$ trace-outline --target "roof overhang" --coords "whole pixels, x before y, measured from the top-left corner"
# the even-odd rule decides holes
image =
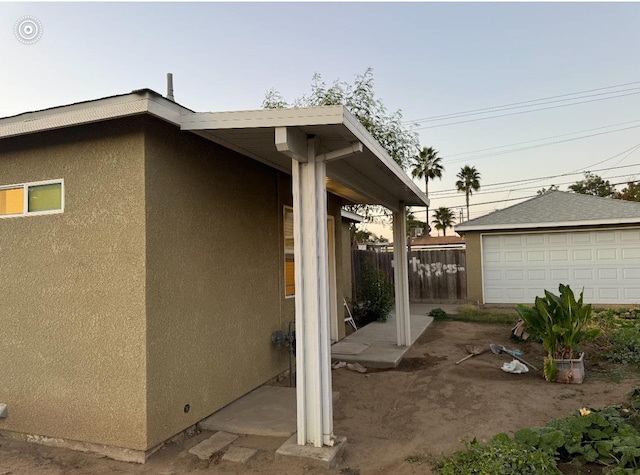
[[[5,138],[109,120],[143,114],[149,114],[175,125],[179,125],[183,114],[192,112],[191,110],[177,104],[148,89],[141,89],[128,94],[114,96],[36,111],[23,113],[12,117],[0,118],[0,139]]]
[[[558,228],[593,227],[598,227],[614,225],[627,225],[640,224],[638,217],[631,217],[627,218],[616,218],[605,220],[589,220],[573,221],[551,222],[531,223],[480,225],[466,225],[463,223],[453,228],[457,233],[474,232],[481,232],[500,231],[504,230],[515,231],[527,230],[532,231],[539,229]]]
[[[148,114],[173,124],[277,169],[290,174],[292,169],[291,155],[278,151],[276,136],[277,129],[290,131],[292,136],[315,137],[320,145],[319,153],[326,163],[327,190],[355,204],[379,204],[397,212],[402,203],[407,206],[423,206],[428,204],[428,198],[350,112],[344,106],[223,112],[196,113],[148,89],[141,89],[128,94],[114,96],[0,118],[0,139],[138,115]]]
[[[408,206],[424,206],[428,204],[428,198],[350,112],[342,105],[307,108],[278,109],[226,112],[191,113],[182,115],[181,129],[194,133],[286,173],[291,173],[292,165],[291,156],[278,151],[276,144],[277,129],[293,129],[307,137],[315,137],[319,143],[319,154],[326,156],[327,190],[353,203],[366,204],[380,204],[396,212],[402,203]],[[333,159],[341,151],[351,152]]]

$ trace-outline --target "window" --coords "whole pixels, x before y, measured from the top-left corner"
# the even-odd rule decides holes
[[[293,208],[284,206],[284,262],[285,274],[284,278],[285,286],[285,297],[293,297],[295,294],[295,270],[294,247],[294,229]]]
[[[48,181],[20,184],[16,185],[0,186],[0,218],[34,215],[60,213],[63,212],[64,195],[63,190],[63,180]]]

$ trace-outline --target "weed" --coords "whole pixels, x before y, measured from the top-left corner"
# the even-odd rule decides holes
[[[624,325],[614,331],[610,338],[610,347],[604,351],[604,357],[610,361],[623,364],[632,364],[640,366],[640,322],[629,325]]]
[[[573,393],[567,393],[560,396],[559,397],[560,400],[564,400],[574,398],[585,395],[585,391],[581,389],[575,389],[574,388]]]
[[[430,311],[428,315],[434,318],[435,321],[440,321],[447,320],[449,317],[447,313],[443,309],[439,308],[435,308]]]
[[[428,454],[414,454],[404,458],[408,463],[420,465],[427,463],[431,464],[433,463],[437,463],[432,455]]]
[[[482,323],[504,324],[513,325],[518,319],[518,315],[509,309],[505,309],[504,311],[494,309],[488,310],[483,310],[473,305],[465,305],[457,308],[457,313],[448,317],[452,320],[467,322]]]
[[[498,434],[485,444],[481,444],[475,439],[469,443],[465,443],[467,450],[456,452],[451,456],[434,463],[433,468],[439,475],[464,475],[487,474],[516,475],[526,475],[561,474],[557,467],[554,457],[549,453],[531,447],[512,439],[507,434]]]

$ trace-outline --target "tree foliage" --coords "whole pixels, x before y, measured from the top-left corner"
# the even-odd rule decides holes
[[[615,192],[614,198],[623,200],[640,202],[640,183],[633,182],[629,182],[626,187],[619,192]]]
[[[456,183],[456,187],[459,192],[464,192],[466,197],[467,219],[469,219],[469,197],[476,191],[480,189],[480,174],[475,167],[471,167],[465,164],[457,175],[458,180]]]
[[[425,193],[428,197],[428,181],[437,178],[442,178],[442,174],[445,170],[442,164],[442,157],[438,157],[438,151],[431,147],[424,147],[419,153],[418,155],[413,157],[411,163],[411,173],[414,178],[423,179],[425,180]]]
[[[328,87],[319,73],[315,73],[312,79],[311,92],[289,103],[284,98],[281,93],[274,89],[267,91],[261,107],[268,109],[291,107],[308,107],[334,105],[344,105],[362,124],[387,152],[402,168],[406,170],[411,159],[419,153],[419,142],[417,133],[405,127],[402,123],[402,114],[400,110],[393,112],[388,111],[381,100],[375,97],[373,69],[369,68],[361,75],[357,75],[353,84],[336,80]]]
[[[370,258],[365,258],[362,263],[362,272],[361,277],[356,283],[356,296],[354,308],[354,317],[359,324],[363,326],[374,321],[378,321],[382,322],[386,321],[393,306],[394,302],[394,290],[393,283],[387,279],[384,275],[373,263]]]
[[[418,220],[412,212],[407,211],[406,216],[406,233],[409,237],[411,230],[416,228],[421,229],[424,234],[426,231],[427,225],[425,222]]]
[[[454,224],[456,220],[454,213],[450,208],[444,207],[439,207],[434,211],[432,223],[437,230],[442,230],[445,237],[446,235],[446,229]]]
[[[541,188],[541,189],[537,191],[537,195],[543,195],[549,192],[554,191],[556,191],[560,188],[556,185],[552,184],[548,187],[550,188]]]
[[[379,236],[372,232],[364,230],[359,230],[353,229],[352,232],[351,239],[353,243],[388,243],[388,239],[382,236]]]
[[[573,184],[568,187],[570,190],[576,193],[604,197],[613,197],[616,191],[614,186],[607,180],[605,180],[601,177],[588,171],[584,172],[584,179]]]
[[[441,179],[444,171],[444,167],[442,164],[442,157],[438,157],[438,151],[431,147],[424,147],[417,156],[413,157],[410,165],[413,178],[424,179],[425,181],[425,193],[428,198],[429,192],[429,181],[437,178]],[[427,205],[426,210],[426,216],[428,221],[429,212],[429,208]],[[427,226],[427,235],[430,231],[430,227]]]

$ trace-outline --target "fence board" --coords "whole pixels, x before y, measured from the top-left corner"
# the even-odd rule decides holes
[[[409,283],[409,296],[411,302],[425,302],[437,300],[466,300],[466,255],[464,249],[433,249],[413,251],[408,254]],[[352,284],[354,289],[361,274],[362,262],[366,259],[370,259],[375,268],[380,269],[384,276],[392,281],[394,280],[393,269],[393,253],[389,252],[366,251],[354,250],[352,254]]]

